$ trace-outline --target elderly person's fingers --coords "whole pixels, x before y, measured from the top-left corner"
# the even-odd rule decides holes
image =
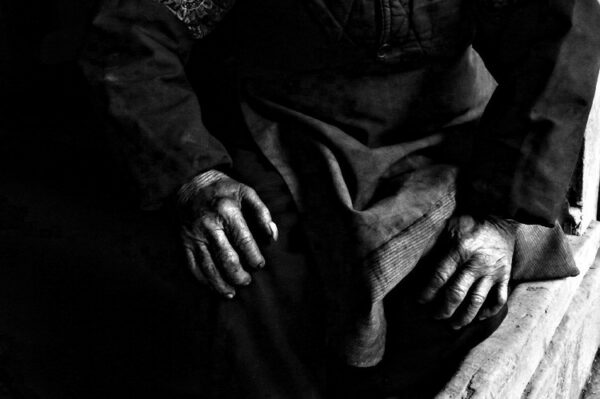
[[[184,234],[184,244],[188,267],[197,280],[208,285],[218,293],[228,298],[233,298],[235,295],[235,289],[222,278],[213,261],[209,250],[205,242],[200,239],[194,239],[192,235],[188,234]]]
[[[241,191],[242,201],[242,209],[244,210],[248,209],[252,211],[253,215],[262,231],[274,241],[278,240],[278,229],[276,225],[273,221],[269,210],[260,198],[254,189],[244,186]]]
[[[239,256],[231,244],[227,236],[221,223],[211,218],[206,218],[202,221],[204,229],[204,231],[209,241],[209,249],[213,259],[217,266],[217,268],[230,283],[237,285],[248,285],[252,280],[250,275],[242,268]]]
[[[219,214],[223,221],[224,228],[229,239],[238,253],[246,264],[253,268],[262,268],[265,264],[265,260],[261,253],[257,244],[243,216],[240,208],[233,201],[223,200],[217,205]]]
[[[438,293],[446,284],[454,274],[459,264],[460,259],[458,252],[451,250],[442,260],[425,288],[421,293],[418,300],[422,304],[430,302],[435,298]]]
[[[193,228],[183,227],[181,230],[181,238],[183,245],[186,258],[186,261],[188,268],[196,278],[198,281],[204,284],[209,284],[206,278],[200,269],[197,262],[196,257],[197,252],[196,247],[202,239],[194,233]]]
[[[199,282],[205,284],[209,284],[206,278],[200,269],[196,260],[194,252],[194,248],[191,246],[189,247],[184,244],[185,248],[185,252],[187,264],[189,269]]]
[[[459,329],[471,323],[475,318],[482,308],[494,283],[493,279],[489,277],[483,277],[474,284],[466,299],[459,310],[455,314],[450,325],[454,329]]]
[[[220,272],[217,268],[213,260],[210,252],[206,245],[201,244],[197,248],[198,250],[199,266],[207,280],[208,280],[211,286],[220,294],[230,299],[235,296],[236,292],[234,288],[224,280]]]
[[[507,221],[500,220],[491,216],[486,219],[479,220],[467,215],[457,215],[447,224],[449,252],[439,265],[432,279],[419,299],[423,303],[435,300],[438,307],[433,316],[438,319],[451,319],[451,327],[460,328],[472,322],[476,317],[483,318],[497,314],[506,304],[515,238],[515,225]]]
[[[447,319],[453,316],[456,311],[466,298],[476,280],[480,277],[470,269],[466,268],[448,282],[442,291],[438,295],[440,298],[441,302],[438,309],[434,314],[434,318],[439,319]]]
[[[220,293],[232,298],[235,293],[233,286],[250,284],[252,277],[241,265],[259,269],[265,265],[265,260],[255,239],[255,232],[262,233],[275,241],[278,236],[278,230],[268,209],[253,189],[216,170],[209,170],[196,176],[178,189],[176,204],[182,227],[182,235],[190,268],[198,280],[207,282]],[[250,229],[246,217],[253,222]]]
[[[483,320],[496,315],[506,304],[508,299],[508,292],[509,278],[507,277],[501,282],[494,286],[492,296],[493,301],[490,305],[486,304],[486,307],[483,309],[478,317],[479,320]]]

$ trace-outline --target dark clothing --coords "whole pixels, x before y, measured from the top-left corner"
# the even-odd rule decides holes
[[[329,292],[327,303],[332,333],[351,365],[374,365],[383,357],[385,329],[382,299],[410,272],[440,231],[454,209],[456,178],[452,165],[462,165],[457,206],[477,214],[490,214],[553,226],[574,165],[593,94],[593,83],[600,59],[591,49],[597,39],[591,30],[599,16],[591,3],[576,6],[566,0],[550,4],[524,3],[489,4],[483,1],[467,6],[456,0],[426,4],[391,1],[322,2],[314,0],[304,4],[293,2],[259,2],[165,1],[170,10],[198,36],[203,36],[223,18],[210,48],[198,54],[200,65],[190,64],[189,76],[205,71],[207,79],[219,79],[218,68],[224,68],[213,93],[199,85],[200,96],[208,104],[224,97],[221,107],[207,105],[204,119],[212,134],[200,122],[200,110],[182,67],[192,47],[184,25],[158,3],[143,1],[106,1],[95,20],[95,45],[104,49],[90,48],[87,66],[89,74],[102,85],[112,116],[118,124],[119,143],[140,182],[147,205],[153,205],[193,175],[209,168],[231,168],[230,158],[215,136],[228,146],[246,131],[240,126],[247,124],[258,147],[283,176],[302,214],[311,249]],[[464,148],[459,163],[444,151],[452,140]],[[471,44],[479,50],[499,84],[498,89]],[[522,18],[528,18],[528,27],[512,26]],[[569,30],[570,22],[576,21],[580,28]],[[556,258],[568,260],[568,253],[562,252]],[[222,93],[228,82],[230,96]],[[473,123],[481,119],[473,134]],[[592,63],[577,62],[584,57]]]
[[[471,211],[489,212],[528,223],[553,224],[575,162],[594,91],[599,62],[596,28],[600,22],[597,3],[590,0],[577,2],[573,0],[477,2],[447,1],[423,4],[399,1],[333,1],[311,0],[304,3],[262,0],[237,3],[209,39],[217,50],[197,54],[202,64],[218,64],[234,70],[235,91],[242,88],[245,76],[317,70],[339,66],[390,65],[395,69],[420,72],[425,67],[457,59],[473,43],[500,85],[484,116],[465,194]],[[150,0],[106,1],[95,21],[97,38],[88,54],[89,69],[109,99],[111,114],[125,129],[119,132],[121,146],[138,178],[145,204],[154,204],[192,176],[204,170],[225,165],[229,162],[225,151],[213,137],[224,139],[229,133],[203,128],[195,95],[184,73],[183,65],[190,55],[193,43],[185,27],[161,5]],[[400,95],[399,102],[407,95],[413,99],[410,114],[416,114],[416,120],[408,126],[411,134],[419,135],[421,123],[434,119],[439,126],[461,113],[458,108],[448,115],[432,99],[447,96],[464,103],[462,113],[481,106],[481,82],[473,78],[478,62],[466,64],[440,80],[448,88],[433,97],[428,79],[409,93]],[[232,1],[214,1],[227,9]]]
[[[176,228],[166,213],[133,213],[118,201],[119,190],[107,191],[112,183],[83,167],[85,175],[73,170],[74,161],[65,148],[52,148],[52,154],[43,153],[35,157],[52,165],[47,173],[14,167],[18,162],[10,163],[2,183],[5,209],[28,210],[23,220],[16,218],[0,232],[0,302],[6,304],[0,311],[1,378],[10,375],[13,383],[32,392],[28,397],[44,399],[164,398],[175,399],[208,398],[377,398],[386,393],[423,398],[432,396],[453,372],[462,355],[496,328],[504,315],[457,332],[430,317],[427,308],[414,304],[414,290],[420,287],[418,275],[414,273],[386,299],[394,311],[388,318],[390,335],[386,356],[377,368],[361,369],[347,368],[327,352],[323,341],[322,285],[313,260],[306,256],[305,240],[293,201],[278,173],[254,151],[245,148],[232,151],[232,159],[245,167],[232,170],[236,178],[255,186],[273,214],[281,232],[279,241],[262,249],[268,264],[264,270],[253,274],[253,285],[239,289],[235,301],[220,300],[207,288],[198,284],[184,266]],[[86,186],[81,186],[82,179],[92,179]],[[25,156],[24,165],[32,161]]]
[[[168,0],[161,2],[130,0],[105,2],[97,15],[84,67],[106,97],[118,150],[123,152],[137,178],[145,207],[154,207],[195,174],[213,168],[239,172],[246,165],[232,163],[232,152],[241,145],[261,153],[283,177],[297,207],[324,294],[328,336],[342,346],[340,353],[351,365],[372,366],[384,358],[385,340],[384,300],[411,272],[430,249],[456,206],[474,214],[489,214],[553,227],[577,156],[595,85],[600,58],[595,48],[600,42],[592,30],[600,21],[599,5],[591,0],[577,3],[569,0],[491,3],[483,0],[472,3],[454,0],[436,2],[370,1],[254,1]],[[555,254],[554,265],[572,262],[563,238],[557,231],[561,252]],[[203,37],[214,30],[195,50],[185,24],[196,37]],[[558,276],[555,269],[532,277]],[[448,153],[453,142],[459,153]],[[499,84],[497,88],[484,63]]]
[[[210,358],[224,368],[209,372],[214,376],[229,376],[230,380],[219,381],[214,385],[215,393],[231,397],[237,395],[223,392],[229,387],[239,385],[240,395],[247,397],[299,398],[324,397],[373,398],[395,395],[418,398],[432,396],[440,389],[455,369],[466,352],[495,329],[504,317],[504,311],[492,320],[477,323],[458,332],[450,329],[445,323],[432,320],[428,308],[416,304],[416,298],[425,278],[430,276],[432,264],[425,261],[386,298],[389,328],[386,355],[378,366],[361,370],[346,366],[326,345],[324,332],[328,321],[324,312],[325,291],[319,268],[321,264],[306,254],[306,240],[299,222],[297,210],[284,182],[264,158],[247,149],[237,149],[232,154],[234,160],[245,167],[234,168],[234,176],[257,189],[275,215],[275,219],[286,235],[284,240],[265,250],[269,269],[253,275],[256,286],[241,291],[241,303],[217,301],[212,305],[218,307],[214,313],[220,319],[216,326],[229,326],[213,335],[214,355]],[[223,364],[217,360],[224,355],[233,357]],[[232,336],[229,340],[224,341],[222,336]]]

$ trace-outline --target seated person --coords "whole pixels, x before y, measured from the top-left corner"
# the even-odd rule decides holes
[[[187,265],[209,303],[197,333],[207,340],[200,354],[206,369],[186,378],[202,381],[200,392],[183,383],[172,390],[202,397],[295,398],[431,396],[439,390],[467,351],[495,330],[505,315],[510,280],[563,277],[577,273],[557,220],[576,161],[593,96],[600,57],[599,6],[595,0],[458,1],[340,0],[275,1],[193,0],[104,0],[96,14],[81,64],[107,110],[110,138],[135,179],[143,209],[176,208]]]

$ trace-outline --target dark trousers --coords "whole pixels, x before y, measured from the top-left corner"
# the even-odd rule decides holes
[[[429,317],[429,310],[413,301],[434,263],[425,259],[386,299],[386,311],[389,324],[387,354],[380,366],[368,369],[355,369],[341,365],[325,348],[321,285],[314,264],[306,254],[302,228],[296,208],[281,178],[264,159],[248,148],[233,151],[236,178],[254,187],[272,212],[281,232],[279,242],[264,247],[267,268],[253,274],[253,284],[239,290],[235,300],[222,300],[195,282],[184,266],[175,222],[168,212],[144,213],[132,211],[118,200],[119,189],[110,187],[111,179],[96,178],[66,162],[53,169],[33,168],[27,172],[13,167],[7,178],[2,180],[0,250],[0,380],[16,397],[61,398],[116,398],[120,397],[203,398],[332,398],[341,397],[374,398],[388,395],[428,397],[435,393],[451,375],[463,355],[495,329],[505,314],[486,322],[478,322],[458,332]]]

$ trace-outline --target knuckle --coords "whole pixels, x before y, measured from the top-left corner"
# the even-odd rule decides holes
[[[197,235],[193,235],[183,239],[183,245],[184,249],[194,252],[198,249],[198,250],[202,251],[203,249],[206,245],[206,239],[202,236]]]
[[[231,267],[235,267],[239,266],[239,258],[237,254],[228,251],[222,255],[222,262],[227,266]]]
[[[195,241],[198,234],[196,230],[193,226],[187,227],[189,226],[186,226],[181,228],[180,233],[181,239],[185,241],[183,242],[191,241]]]
[[[199,220],[197,224],[198,225],[198,229],[202,229],[206,231],[209,231],[215,228],[215,218],[213,214],[207,214],[202,216]]]
[[[486,257],[476,252],[468,261],[465,266],[465,270],[473,274],[481,274],[485,269],[488,264]]]
[[[442,270],[439,269],[434,272],[433,279],[434,284],[438,285],[442,285],[449,279],[450,275],[446,272]]]
[[[483,295],[479,294],[472,294],[471,299],[471,304],[475,306],[480,307],[484,303],[486,298]]]
[[[453,286],[447,289],[447,297],[448,301],[454,304],[457,303],[461,302],[462,298],[464,298],[465,294],[466,294],[465,290],[460,287]]]
[[[257,198],[258,196],[256,190],[251,187],[244,185],[242,185],[241,190],[243,194],[249,197]]]
[[[215,268],[208,264],[208,262],[204,261],[202,262],[201,263],[201,270],[203,275],[210,281],[214,284],[217,278],[217,274],[218,274]]]
[[[451,251],[448,255],[448,259],[452,262],[459,264],[461,261],[462,256],[461,255],[465,250],[462,244],[458,244],[456,249],[455,251]]]
[[[181,235],[181,240],[182,248],[186,251],[188,251],[193,253],[195,247],[195,243],[193,239],[190,237]]]
[[[236,210],[236,206],[233,201],[227,198],[222,198],[217,200],[215,206],[217,210],[220,215],[226,215],[230,214]]]
[[[230,276],[230,278],[231,282],[236,285],[245,285],[249,283],[249,278],[247,274],[243,273],[235,273]]]
[[[208,241],[206,237],[202,234],[197,234],[193,236],[192,237],[191,241],[192,241],[194,246],[195,246],[199,249],[204,250],[208,245]]]
[[[255,242],[252,236],[250,235],[242,235],[237,239],[238,245],[239,245],[243,247],[253,247]]]

